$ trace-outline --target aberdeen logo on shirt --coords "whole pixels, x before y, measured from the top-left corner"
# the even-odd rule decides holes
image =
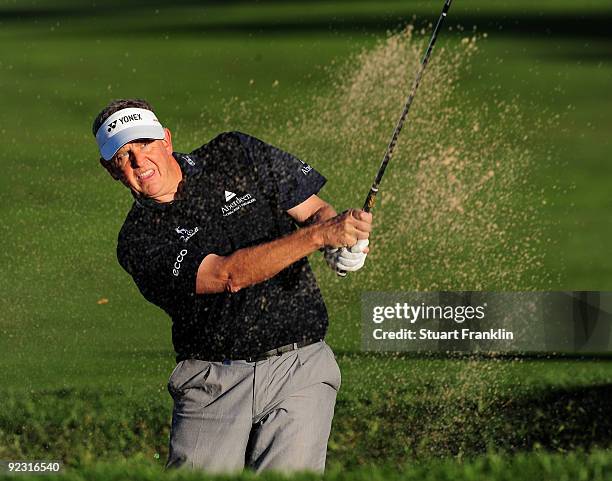
[[[181,228],[180,226],[175,228],[175,232],[179,235],[181,240],[185,242],[186,242],[194,235],[199,231],[199,230],[198,226],[192,229],[185,228]]]
[[[239,196],[235,193],[230,191],[224,190],[225,204],[221,207],[223,217],[231,215],[239,210],[244,207],[256,201],[256,200],[251,194],[247,193],[243,196]]]

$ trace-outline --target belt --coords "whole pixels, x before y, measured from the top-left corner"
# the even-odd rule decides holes
[[[279,356],[283,354],[297,349],[303,347],[322,341],[322,339],[308,339],[303,341],[294,343],[287,344],[271,350],[252,356],[243,359],[247,362],[255,362],[264,360],[275,356]],[[228,359],[224,359],[222,364],[231,364],[232,361]]]

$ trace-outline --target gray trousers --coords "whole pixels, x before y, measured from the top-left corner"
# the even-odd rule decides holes
[[[258,362],[232,361],[228,364],[191,359],[179,362],[168,380],[168,389],[174,400],[174,405],[167,468],[183,467],[203,469],[210,472],[238,471],[246,467],[258,471],[269,469],[284,471],[311,470],[323,473],[337,392],[341,382],[340,371],[330,347],[323,341]]]

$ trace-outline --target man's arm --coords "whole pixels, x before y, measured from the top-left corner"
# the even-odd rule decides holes
[[[336,216],[337,214],[334,208],[329,204],[316,195],[312,195],[308,199],[296,206],[288,210],[287,212],[299,225],[311,225],[325,221]]]
[[[325,246],[337,247],[353,245],[360,239],[368,238],[371,227],[371,214],[358,210],[350,210],[340,215],[336,215],[335,211],[331,206],[315,195],[287,211],[299,224],[310,224],[284,237],[262,244],[238,250],[227,256],[207,255],[199,266],[196,281],[196,290],[197,294],[228,292],[236,292],[243,288],[265,281],[298,260]]]

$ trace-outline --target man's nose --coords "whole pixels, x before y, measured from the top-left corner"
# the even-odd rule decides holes
[[[141,167],[145,164],[146,160],[146,156],[143,154],[141,150],[133,149],[130,154],[131,162],[132,167],[135,168]]]

